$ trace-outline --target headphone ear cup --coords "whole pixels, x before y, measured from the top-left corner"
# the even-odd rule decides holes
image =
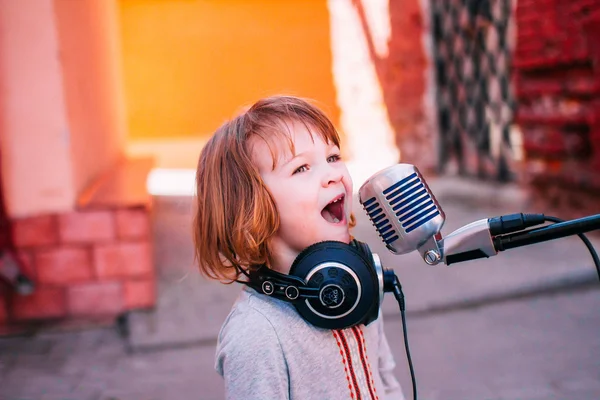
[[[350,245],[354,246],[360,254],[368,260],[371,260],[372,256],[372,253],[369,247],[366,243],[353,239],[350,243]]]
[[[325,241],[311,245],[300,253],[292,265],[290,274],[298,277],[307,282],[307,286],[319,289],[318,296],[294,303],[297,310],[302,317],[310,323],[316,326],[327,329],[342,329],[362,323],[368,319],[373,310],[373,304],[378,302],[379,285],[376,273],[368,258],[364,256],[362,250],[358,250],[355,246],[335,241]]]
[[[375,255],[373,254],[367,243],[353,239],[350,243],[350,245],[354,246],[357,250],[366,260],[370,267],[369,269],[374,273],[374,278],[376,282],[375,288],[376,292],[375,298],[371,303],[371,309],[368,313],[367,318],[362,322],[366,325],[374,321],[379,316],[379,308],[383,300],[384,290],[383,270],[380,263],[375,258],[380,259]]]

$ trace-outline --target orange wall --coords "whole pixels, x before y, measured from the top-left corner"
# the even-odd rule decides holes
[[[120,71],[121,50],[119,45],[117,0],[48,0],[24,1],[0,0],[0,123],[0,147],[2,166],[3,193],[8,215],[12,218],[74,210],[77,197],[86,186],[115,163],[124,153],[126,123]]]
[[[73,185],[72,166],[70,154],[70,132],[66,115],[65,99],[62,89],[62,77],[61,64],[58,56],[60,48],[56,30],[52,0],[24,1],[0,0],[0,101],[0,137],[2,188],[8,216],[15,217],[72,209],[77,195]]]
[[[88,0],[84,1],[62,0],[54,0],[55,13],[59,42],[63,76],[62,80],[68,115],[70,136],[71,154],[73,161],[73,174],[75,189],[79,193],[96,178],[112,166],[122,156],[126,134],[126,125],[121,72],[121,56],[118,29],[118,10],[116,0]]]
[[[329,22],[326,0],[170,0],[166,1],[144,0],[119,0],[124,82],[128,119],[129,139],[142,139],[176,137],[205,136],[246,105],[265,95],[283,92],[317,99],[337,125],[339,118],[332,75]]]

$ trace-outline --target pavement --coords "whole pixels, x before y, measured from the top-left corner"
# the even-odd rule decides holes
[[[358,223],[353,233],[379,254],[385,267],[394,269],[402,282],[406,300],[408,337],[416,374],[420,400],[554,400],[559,399],[580,400],[600,399],[600,286],[589,253],[576,236],[507,251],[492,258],[448,266],[428,266],[414,253],[397,257],[386,250],[366,216],[355,201],[355,213]],[[241,287],[237,285],[225,285],[202,278],[194,265],[190,226],[193,205],[191,197],[156,197],[153,212],[154,256],[158,279],[158,303],[155,310],[131,313],[114,324],[42,330],[33,335],[0,338],[0,400],[163,400],[224,399],[223,382],[213,369],[217,333]],[[398,158],[378,83],[351,1],[328,1],[331,17],[333,72],[341,114],[341,124],[351,157],[360,162],[352,168],[356,186],[370,173]],[[443,235],[478,219],[515,212],[547,212],[532,209],[525,192],[516,185],[502,185],[447,176],[427,180],[447,216]],[[397,366],[396,374],[402,383],[407,398],[411,398],[411,388],[402,335],[402,325],[396,303],[389,295],[382,304],[385,328]],[[376,7],[380,2],[364,2],[371,20],[385,46],[385,7]],[[591,242],[600,250],[598,235]]]
[[[384,266],[393,268],[401,279],[406,297],[408,337],[421,399],[531,399],[600,399],[600,285],[589,254],[577,237],[570,237],[508,251],[489,259],[472,261],[452,266],[428,266],[415,254],[395,256],[383,247],[363,212],[355,203],[357,224],[354,234],[381,256]],[[224,397],[222,381],[213,368],[216,335],[240,289],[237,285],[224,285],[203,279],[193,265],[193,255],[189,228],[192,205],[191,198],[155,198],[154,216],[155,258],[159,280],[159,301],[155,311],[131,313],[118,324],[86,329],[43,331],[30,337],[0,338],[0,400],[41,399],[123,400],[130,399],[219,399]],[[529,211],[527,197],[519,187],[446,177],[427,180],[445,212],[444,235],[461,226],[480,218],[520,211]],[[397,365],[397,373],[407,396],[412,395],[403,342],[401,320],[394,298],[388,295],[382,305],[386,331]],[[592,235],[593,246],[600,249],[600,240]]]

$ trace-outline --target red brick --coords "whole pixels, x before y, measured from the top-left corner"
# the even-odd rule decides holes
[[[148,241],[141,242],[121,243],[95,246],[94,251],[94,267],[98,278],[102,279],[107,278],[145,277],[149,277],[153,275],[152,248]]]
[[[40,251],[35,254],[35,261],[38,282],[48,284],[67,285],[74,282],[88,281],[94,278],[94,274],[91,262],[91,256],[88,249],[80,247],[63,247],[49,250]]]
[[[154,306],[156,301],[156,284],[154,279],[128,281],[124,282],[124,294],[125,308],[130,309],[149,308]]]
[[[13,241],[16,247],[25,247],[51,245],[58,243],[58,235],[56,219],[54,215],[46,215],[44,216],[40,216],[27,218],[17,219],[12,222],[12,231]]]
[[[150,238],[150,218],[148,209],[144,208],[130,208],[128,209],[123,209],[117,210],[115,214],[117,231],[117,237],[121,239],[131,239]]]
[[[104,242],[114,239],[115,235],[115,226],[113,213],[109,211],[94,211],[92,212],[75,212],[67,214],[63,214],[58,217],[59,234],[61,241],[65,243],[81,243]]]
[[[24,296],[14,295],[12,303],[12,316],[16,319],[38,319],[64,317],[67,309],[66,302],[66,298],[64,289],[60,288],[36,287],[34,293],[28,296]]]
[[[123,292],[121,282],[94,282],[83,284],[75,285],[68,288],[68,309],[70,314],[74,316],[115,315],[123,311]]]

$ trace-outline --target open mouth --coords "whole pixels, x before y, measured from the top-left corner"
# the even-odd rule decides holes
[[[344,203],[345,195],[341,194],[335,198],[325,206],[321,212],[321,214],[325,220],[331,223],[338,223],[344,220]]]

